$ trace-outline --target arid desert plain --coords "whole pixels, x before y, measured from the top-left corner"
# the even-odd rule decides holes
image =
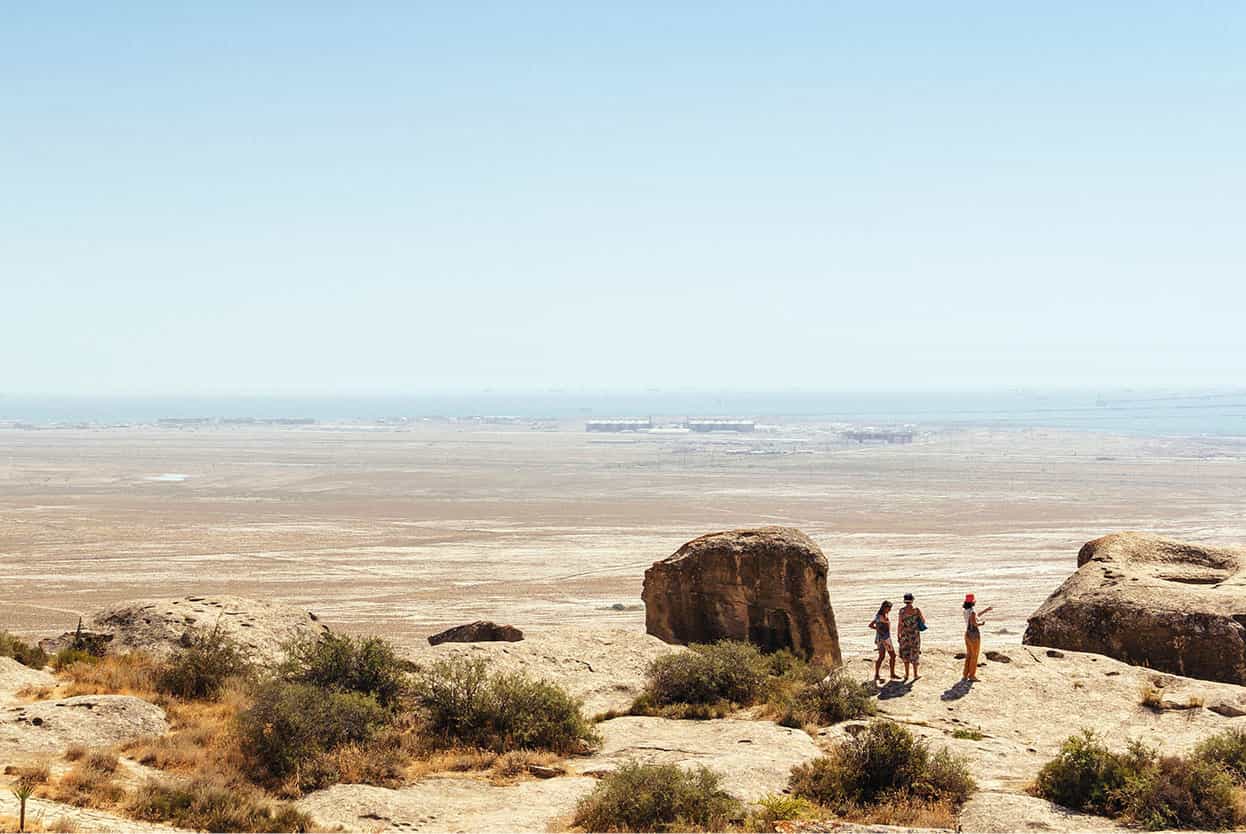
[[[929,644],[953,646],[961,642],[960,598],[969,590],[995,609],[986,643],[1019,643],[1026,618],[1075,567],[1076,550],[1084,541],[1115,530],[1145,530],[1178,539],[1233,545],[1245,544],[1246,439],[1156,439],[1047,429],[920,428],[912,445],[846,443],[833,425],[794,422],[740,435],[586,433],[582,423],[500,425],[429,421],[402,425],[74,429],[0,428],[0,603],[4,628],[38,637],[71,629],[79,614],[127,598],[231,593],[295,604],[348,631],[382,633],[407,644],[454,623],[486,618],[528,629],[556,624],[644,629],[641,584],[644,569],[702,532],[776,523],[800,528],[821,545],[830,562],[830,593],[845,650],[866,650],[871,634],[865,627],[880,599],[914,591],[930,622]]]

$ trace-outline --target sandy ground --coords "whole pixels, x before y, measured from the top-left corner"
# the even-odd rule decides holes
[[[457,622],[486,617],[526,627],[559,624],[644,628],[639,596],[644,568],[696,535],[718,529],[765,524],[797,525],[822,545],[831,563],[830,590],[846,649],[868,647],[867,622],[880,599],[914,591],[931,624],[926,642],[951,645],[960,639],[959,601],[966,590],[997,610],[988,631],[997,642],[1019,642],[1025,618],[1073,569],[1079,544],[1106,531],[1136,529],[1207,542],[1246,544],[1241,488],[1246,481],[1246,441],[1161,440],[1049,431],[936,430],[907,446],[844,446],[826,426],[803,424],[743,436],[586,434],[578,423],[554,430],[433,423],[406,428],[0,429],[0,627],[35,635],[72,629],[77,613],[125,598],[210,592],[257,596],[306,606],[330,624],[410,641]]]

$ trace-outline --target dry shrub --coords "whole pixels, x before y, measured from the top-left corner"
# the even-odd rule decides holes
[[[429,740],[437,746],[488,749],[499,753],[515,749],[545,749],[565,754],[581,752],[598,742],[597,732],[581,713],[580,702],[559,685],[519,673],[490,674],[487,663],[480,659],[453,657],[436,662],[421,674],[414,693]]]
[[[117,807],[126,796],[126,789],[117,781],[118,760],[115,754],[105,751],[93,751],[76,763],[74,767],[45,789],[44,794],[52,800],[86,808],[108,809]]]
[[[76,834],[79,830],[78,823],[66,815],[60,815],[49,823],[44,825],[43,831],[48,832],[56,832],[60,834]]]
[[[777,832],[777,823],[784,822],[815,819],[821,815],[817,806],[804,799],[783,794],[770,794],[759,799],[745,820],[744,829],[750,832]]]
[[[691,704],[710,705],[722,703],[745,705],[754,703],[761,695],[771,667],[755,646],[745,643],[725,640],[709,645],[690,645],[689,651],[672,653],[658,657],[649,665],[644,695],[651,706],[658,707],[676,704]]]
[[[792,793],[842,814],[873,819],[874,813],[890,807],[894,813],[913,804],[932,806],[946,803],[954,809],[962,805],[976,788],[965,761],[944,749],[934,753],[907,728],[889,721],[875,720],[863,732],[838,744],[830,754],[793,768],[790,785]]]
[[[41,669],[47,665],[49,659],[47,654],[37,646],[26,642],[6,631],[0,631],[0,656],[12,658],[21,664],[34,669]]]
[[[395,788],[406,782],[408,765],[417,754],[417,742],[413,735],[396,728],[388,728],[380,731],[369,740],[341,745],[322,754],[313,768],[320,778],[308,780],[303,773],[303,781],[325,784],[341,783],[374,785]]]
[[[55,687],[44,685],[27,685],[22,687],[15,693],[18,698],[25,701],[35,701],[48,700],[52,698],[55,692]]]
[[[132,695],[149,700],[157,700],[156,677],[159,665],[151,656],[139,653],[118,655],[108,655],[102,658],[73,663],[60,670],[63,677],[68,678],[64,693],[65,697],[81,695],[112,694]]]
[[[155,686],[161,692],[188,700],[213,700],[220,696],[230,679],[247,679],[252,673],[253,667],[247,651],[236,641],[221,631],[219,626],[210,631],[199,633],[192,637],[189,644],[160,665],[155,677]]]
[[[722,789],[720,775],[704,767],[688,770],[672,764],[644,764],[633,761],[624,763],[601,779],[592,792],[577,804],[573,824],[588,831],[610,832],[725,831],[731,823],[743,817],[743,806]]]
[[[63,757],[66,761],[75,762],[85,757],[89,751],[89,748],[81,744],[71,744],[64,752]]]
[[[557,754],[546,751],[522,750],[513,750],[500,755],[492,765],[492,772],[495,777],[504,780],[514,779],[528,774],[532,767],[551,767],[561,760]]]
[[[179,827],[213,832],[302,832],[311,830],[312,820],[291,805],[271,801],[255,788],[211,779],[196,779],[185,783],[151,779],[138,788],[125,809],[135,819],[157,823],[171,823]]]

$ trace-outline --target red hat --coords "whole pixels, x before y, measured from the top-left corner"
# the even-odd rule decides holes
[[[965,595],[965,603],[975,603],[975,596],[972,592]]]

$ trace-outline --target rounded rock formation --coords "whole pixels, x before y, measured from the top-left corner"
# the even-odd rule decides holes
[[[1139,533],[1116,533],[1089,542],[1080,549],[1077,569],[1029,619],[1023,643],[1100,654],[1128,663],[1184,676],[1246,685],[1246,583],[1240,576],[1246,552],[1179,542]]]
[[[428,637],[427,642],[433,646],[448,642],[472,643],[483,642],[517,642],[524,639],[523,631],[511,625],[500,625],[491,621],[482,620],[453,627]]]
[[[712,533],[690,541],[668,558],[655,563],[645,572],[643,591],[647,632],[671,644],[708,643],[723,639],[749,641],[765,651],[788,649],[800,656],[837,667],[842,662],[835,621],[827,587],[828,562],[819,547],[801,531],[780,526]]]

